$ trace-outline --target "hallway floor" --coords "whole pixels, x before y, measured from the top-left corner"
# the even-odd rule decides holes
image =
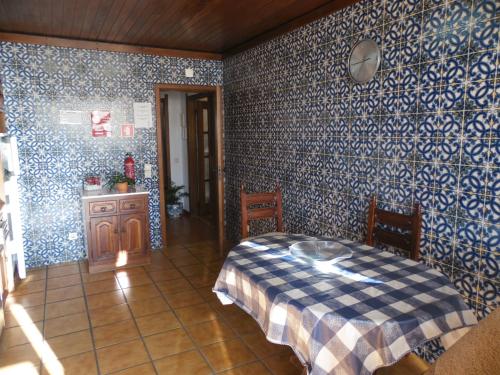
[[[196,216],[190,216],[184,215],[179,218],[168,218],[167,223],[167,242],[169,246],[178,245],[185,245],[203,241],[215,241],[217,237],[216,227],[206,220]]]
[[[152,265],[111,272],[88,274],[86,262],[53,266],[30,271],[29,275],[7,299],[6,312],[6,326],[0,344],[0,374],[141,374],[169,374],[186,375],[222,373],[244,375],[272,374],[277,375],[300,374],[302,370],[290,362],[291,349],[267,342],[256,322],[235,305],[223,306],[211,290],[223,261],[220,257],[213,241],[199,241],[182,245],[170,246],[167,251],[153,253]]]

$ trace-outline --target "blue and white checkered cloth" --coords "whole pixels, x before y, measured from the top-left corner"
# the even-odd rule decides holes
[[[345,240],[338,241],[353,250],[353,257],[338,263],[319,268],[291,255],[288,248],[293,243],[314,238],[302,235],[280,234],[270,234],[249,239],[232,249],[225,262],[213,290],[221,297],[226,297],[250,314],[261,326],[269,341],[291,346],[302,362],[306,364],[311,375],[334,374],[372,374],[377,368],[390,365],[429,340],[477,323],[476,318],[446,277],[437,271],[411,260],[361,244]]]

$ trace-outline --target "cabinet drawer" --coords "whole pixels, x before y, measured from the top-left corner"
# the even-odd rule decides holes
[[[116,201],[102,201],[100,202],[91,202],[89,208],[89,212],[91,216],[101,215],[106,214],[112,214],[117,212],[117,208]]]
[[[145,211],[145,199],[143,198],[130,198],[128,199],[121,199],[119,203],[119,208],[120,212],[126,213],[131,212],[140,212]]]

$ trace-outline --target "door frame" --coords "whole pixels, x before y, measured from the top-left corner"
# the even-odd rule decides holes
[[[160,101],[160,95],[161,91],[175,91],[199,93],[213,93],[214,98],[215,116],[215,145],[218,177],[217,180],[217,187],[218,219],[217,226],[219,250],[223,255],[225,238],[224,237],[224,176],[223,143],[222,86],[197,85],[181,84],[155,84],[155,101],[157,144],[159,183],[160,205],[160,217],[162,236],[162,240],[164,247],[168,246],[167,239],[166,226],[168,218],[166,214],[165,195],[164,191],[165,185],[165,177],[163,171],[163,165],[164,161],[162,157],[163,141],[163,137],[161,124]]]
[[[168,96],[160,97],[160,111],[161,115],[160,118],[160,122],[162,130],[165,129],[165,133],[161,135],[165,140],[167,145],[170,145],[169,117],[168,100]],[[162,171],[171,177],[170,154],[170,149],[162,148],[162,155],[161,153],[162,159],[166,159],[166,166],[164,165]]]

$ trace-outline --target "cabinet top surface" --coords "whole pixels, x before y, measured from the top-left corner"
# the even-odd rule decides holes
[[[129,191],[125,193],[121,193],[113,189],[112,190],[104,189],[99,190],[95,191],[86,191],[82,190],[81,195],[83,200],[89,199],[100,198],[117,198],[130,196],[139,195],[149,194],[149,191],[142,186],[137,186],[134,188],[129,188]]]

